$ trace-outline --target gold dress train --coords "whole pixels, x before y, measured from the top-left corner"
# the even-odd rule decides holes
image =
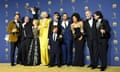
[[[46,65],[48,65],[49,61],[48,54],[48,32],[49,26],[51,19],[47,19],[43,22],[42,23],[42,19],[40,19],[40,24],[39,22],[40,29],[40,33],[39,37],[40,41],[40,46],[41,60],[41,64]]]

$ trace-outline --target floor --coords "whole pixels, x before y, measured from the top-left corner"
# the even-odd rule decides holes
[[[79,67],[67,66],[63,66],[59,68],[57,66],[53,67],[44,66],[40,65],[42,66],[27,66],[17,65],[12,67],[12,65],[11,67],[9,63],[0,63],[0,72],[101,72],[99,71],[101,70],[97,69],[92,70],[91,68],[87,68],[87,65],[83,67]],[[106,71],[103,72],[120,72],[120,66],[109,66]]]

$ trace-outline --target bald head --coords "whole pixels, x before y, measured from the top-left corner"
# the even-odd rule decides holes
[[[90,10],[87,10],[85,13],[86,19],[88,19],[92,17],[92,14]]]

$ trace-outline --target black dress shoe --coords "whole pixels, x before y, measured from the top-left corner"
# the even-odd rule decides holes
[[[11,66],[15,66],[15,64],[11,64]]]
[[[105,71],[107,67],[102,67],[101,66],[100,71]]]
[[[61,65],[58,65],[58,67],[61,67]]]
[[[67,66],[71,66],[73,64],[67,64]]]
[[[90,67],[92,67],[92,65],[88,65],[88,69]]]
[[[98,67],[96,66],[92,66],[92,69],[96,69]]]
[[[84,67],[84,63],[83,65],[80,65],[80,67]]]
[[[56,65],[48,65],[48,67],[54,67]]]

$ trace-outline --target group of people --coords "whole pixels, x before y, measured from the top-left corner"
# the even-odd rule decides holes
[[[107,67],[107,59],[108,43],[110,36],[110,29],[109,22],[105,19],[104,19],[102,14],[100,11],[96,11],[92,16],[92,14],[90,10],[85,11],[86,20],[82,20],[79,14],[80,13],[73,13],[70,20],[68,17],[68,15],[67,13],[63,13],[60,17],[60,15],[58,12],[54,12],[53,19],[51,19],[46,11],[41,12],[41,16],[39,20],[36,8],[31,8],[30,11],[32,12],[33,16],[32,20],[29,16],[25,16],[24,19],[21,20],[20,15],[20,13],[16,13],[13,20],[8,23],[8,27],[7,30],[9,34],[9,41],[11,44],[11,55],[10,53],[11,59],[11,66],[15,66],[14,59],[15,61],[14,55],[15,57],[15,52],[16,48],[18,48],[17,59],[17,63],[15,64],[30,65],[37,65],[41,64],[43,65],[47,65],[50,67],[52,67],[56,65],[59,67],[60,67],[63,65],[83,66],[85,65],[84,60],[85,56],[84,55],[84,50],[85,42],[86,42],[89,49],[90,57],[90,65],[87,67],[91,67],[93,69],[97,68],[99,59],[100,59],[101,65],[101,71],[104,71]],[[73,53],[73,48],[75,48],[75,50]]]

